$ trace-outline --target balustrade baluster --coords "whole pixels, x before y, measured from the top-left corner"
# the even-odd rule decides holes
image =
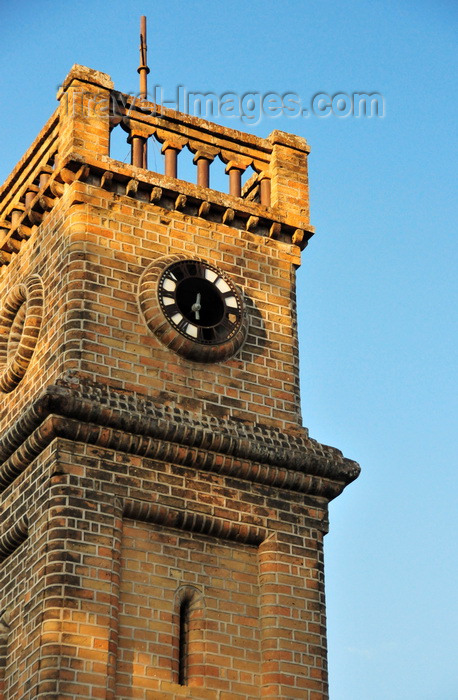
[[[40,189],[46,186],[46,185],[50,178],[50,174],[48,173],[41,173],[39,177],[39,187]]]
[[[171,177],[177,178],[177,161],[178,149],[170,147],[164,148],[165,163],[165,175]]]
[[[260,203],[265,206],[270,206],[271,194],[271,181],[269,177],[263,177],[260,181]]]
[[[146,168],[146,138],[139,136],[131,136],[132,158],[132,165],[137,167]]]
[[[29,208],[32,202],[35,199],[37,192],[32,190],[28,190],[25,195],[25,204],[26,208]]]
[[[210,185],[210,161],[206,158],[202,157],[197,159],[196,163],[197,165],[197,185],[208,188]]]
[[[229,193],[234,196],[239,197],[241,196],[241,180],[242,170],[238,168],[233,167],[229,169]]]

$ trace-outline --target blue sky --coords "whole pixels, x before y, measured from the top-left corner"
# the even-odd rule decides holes
[[[386,99],[384,118],[278,116],[252,124],[220,118],[221,123],[263,136],[278,128],[305,136],[311,145],[310,172],[312,222],[318,232],[304,252],[298,282],[303,418],[314,438],[337,447],[362,464],[362,476],[330,505],[331,529],[326,539],[326,562],[331,700],[458,700],[457,502],[456,495],[457,416],[456,319],[457,298],[456,169],[456,38],[458,6],[450,0],[357,0],[263,1],[135,2],[28,2],[0,6],[2,99],[0,107],[0,178],[2,182],[55,108],[55,89],[75,62],[110,73],[118,90],[137,91],[139,15],[147,14],[151,79],[172,93],[179,84],[193,91],[278,93],[295,92],[307,105],[316,93],[378,92]]]

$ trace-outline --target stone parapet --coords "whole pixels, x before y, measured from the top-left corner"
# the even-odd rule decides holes
[[[82,66],[74,66],[64,81],[58,93],[60,106],[0,190],[0,265],[8,264],[47,216],[67,185],[76,179],[87,180],[95,177],[108,189],[124,189],[131,196],[148,197],[155,205],[167,207],[166,200],[170,195],[175,201],[180,193],[189,197],[187,208],[196,206],[201,216],[223,216],[225,221],[240,221],[252,230],[268,222],[266,235],[288,240],[303,249],[314,232],[309,221],[308,198],[307,157],[310,149],[305,139],[276,130],[266,139],[217,125],[200,118],[177,112],[114,90],[110,76]],[[149,138],[161,143],[165,161],[165,173],[154,173],[145,167],[121,163],[110,157],[110,134],[115,127],[123,128],[130,144],[140,138],[144,145]],[[199,184],[186,183],[176,177],[176,160],[183,149],[189,149],[193,155],[197,173],[204,160],[207,165],[196,177]],[[211,164],[217,157],[224,162],[228,176],[229,194],[219,193],[208,186]],[[248,167],[255,171],[245,186],[241,187],[241,177]],[[173,152],[173,170],[167,167],[169,150]]]

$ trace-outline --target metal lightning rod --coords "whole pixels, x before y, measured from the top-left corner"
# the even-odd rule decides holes
[[[139,95],[140,100],[147,100],[147,76],[150,70],[147,64],[147,39],[146,16],[141,16],[140,23],[140,64],[138,68],[140,88]],[[132,160],[133,164],[147,169],[147,139],[140,137],[134,137],[132,141]]]
[[[139,97],[142,99],[147,99],[147,75],[149,74],[150,70],[147,64],[147,39],[146,16],[141,16],[140,23],[140,64],[137,70],[140,76],[140,92]]]

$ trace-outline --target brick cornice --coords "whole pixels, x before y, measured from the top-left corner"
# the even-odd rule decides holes
[[[123,499],[122,508],[123,517],[146,522],[152,522],[165,526],[217,537],[221,539],[226,539],[257,546],[266,539],[267,532],[265,528],[242,522],[233,522],[229,520],[195,512],[179,510],[157,503],[150,503],[129,499]]]
[[[74,380],[73,385],[51,385],[45,391],[0,438],[0,483],[6,487],[56,436],[68,439],[224,474],[234,477],[320,496],[328,500],[335,498],[360,472],[356,462],[344,458],[339,450],[321,444],[309,438],[305,430],[299,436],[260,426],[194,414],[171,407],[167,408],[133,395],[124,395],[104,386],[81,384]]]

